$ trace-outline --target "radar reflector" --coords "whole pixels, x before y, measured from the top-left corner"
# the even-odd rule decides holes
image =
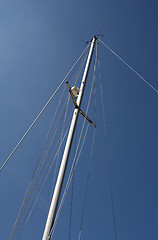
[[[74,86],[71,88],[71,90],[72,92],[75,97],[76,98],[77,98],[80,90],[78,87]]]

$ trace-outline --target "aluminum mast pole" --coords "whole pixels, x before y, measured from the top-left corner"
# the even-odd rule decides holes
[[[51,230],[54,224],[55,219],[61,191],[65,173],[69,155],[72,142],[75,128],[78,116],[84,90],[88,74],[91,61],[94,48],[96,40],[96,36],[95,35],[91,41],[91,44],[88,57],[87,60],[83,76],[77,101],[78,108],[75,108],[72,119],[66,144],[59,172],[55,188],[50,207],[48,215],[44,232],[42,240],[49,240],[51,237]]]

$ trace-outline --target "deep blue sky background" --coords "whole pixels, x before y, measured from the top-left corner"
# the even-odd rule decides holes
[[[101,30],[105,36],[102,40],[106,43],[156,88],[158,89],[158,46],[158,33],[157,29],[158,17],[158,3],[152,0],[148,1],[139,0],[129,1],[122,0],[74,1],[70,0],[66,1],[18,0],[0,0],[0,7],[0,133],[0,163],[2,164],[39,112],[55,89],[67,73],[74,62],[85,48],[85,43]],[[158,240],[158,210],[157,206],[158,200],[158,165],[157,161],[158,151],[157,143],[158,139],[158,95],[126,67],[103,46],[98,44],[102,76],[106,119],[107,139],[105,144],[99,96],[98,98],[97,121],[97,134],[89,188],[89,195],[86,206],[82,239],[104,239],[115,240],[114,234],[107,164],[107,160],[110,160],[117,233],[118,240]],[[40,150],[52,116],[54,105],[50,105],[49,108],[15,154],[6,167],[0,174],[0,239],[8,239],[39,155]],[[49,204],[48,194],[52,181],[51,177],[46,186],[46,190],[42,192],[36,207],[24,232],[21,239],[41,239],[43,231]],[[82,173],[83,161],[79,166],[76,181],[74,204],[73,225],[72,239],[77,239],[81,215],[83,197],[79,188],[84,188],[77,180]],[[55,232],[54,239],[68,239],[70,196],[68,196],[63,209]],[[85,149],[81,158],[86,162],[87,161]],[[82,181],[87,174],[82,175]]]

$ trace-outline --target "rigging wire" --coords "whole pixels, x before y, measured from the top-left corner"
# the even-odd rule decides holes
[[[56,227],[57,221],[59,217],[60,211],[62,207],[65,200],[66,195],[67,193],[72,180],[72,176],[73,176],[75,170],[78,163],[79,158],[82,151],[83,146],[85,141],[89,126],[89,122],[88,124],[84,135],[84,139],[83,139],[79,153],[78,152],[78,151],[80,143],[84,128],[86,120],[84,117],[84,120],[80,135],[78,142],[78,144],[77,146],[75,155],[71,168],[66,185],[58,210],[56,216],[54,223],[54,225],[51,230],[50,233],[50,238],[53,235]],[[93,88],[93,84],[94,84],[92,80],[92,82],[89,96],[86,112],[86,116],[88,112],[91,99],[92,92]],[[77,153],[78,153],[78,157],[77,157]],[[76,160],[76,156],[77,158]]]
[[[82,70],[88,54],[88,51],[85,55],[85,56],[82,60],[79,67],[73,82],[73,84],[76,84],[80,74]],[[64,90],[66,86],[67,85],[65,85]],[[56,127],[53,128],[56,129]],[[53,124],[52,122],[51,124]],[[69,97],[69,94],[68,95]],[[68,101],[69,101],[69,100],[68,99]],[[59,105],[59,104],[58,103],[58,105]],[[57,111],[57,110],[56,109],[56,111]],[[53,183],[53,185],[54,185],[54,184]]]
[[[52,128],[52,126],[54,122],[56,115],[60,105],[63,95],[65,91],[66,85],[65,85],[63,89],[63,91],[61,95],[56,109],[52,119],[51,123],[49,127],[49,129],[45,138],[42,148],[41,153],[39,157],[35,168],[33,173],[32,178],[33,180],[33,178],[38,166],[39,166],[39,161],[40,161],[43,150],[46,145],[47,140],[49,136],[50,132]]]
[[[84,138],[81,146],[80,151],[78,155],[77,160],[76,159],[76,155],[75,153],[75,157],[70,171],[69,175],[63,195],[58,209],[54,223],[54,225],[52,229],[51,230],[50,235],[51,237],[54,233],[56,226],[59,216],[61,209],[65,200],[66,195],[72,180],[73,174],[77,165],[80,155],[82,151],[83,146],[86,138],[89,126],[89,122],[87,125],[87,126],[84,136]],[[82,130],[82,132],[80,135],[79,143],[77,147],[77,151],[76,152],[78,151],[78,147],[80,143],[81,137],[81,136],[83,132]],[[74,161],[76,160],[76,162]]]
[[[44,181],[43,181],[38,193],[31,208],[27,218],[25,222],[22,230],[20,234],[21,235],[29,219],[34,208],[39,196],[44,185],[46,181],[50,171],[54,163],[56,156],[57,158],[58,152],[59,150],[60,152],[60,149],[65,138],[67,134],[69,128],[68,127],[61,142],[59,147],[58,148],[57,152],[56,153],[50,166],[46,176],[45,175]],[[20,239],[19,237],[18,239]]]
[[[69,240],[71,239],[71,233],[72,217],[72,209],[73,199],[74,183],[74,172],[72,178],[72,182],[71,197],[70,210],[70,214],[69,229],[69,237],[68,235]],[[73,85],[77,86],[76,85],[76,84],[79,78],[81,72],[85,63],[86,59],[88,55],[88,51],[85,57],[86,58],[82,60],[84,61],[82,62],[80,67],[77,73],[76,72],[76,76],[74,80]],[[75,145],[74,143],[75,147],[75,151],[76,149],[77,133],[77,127],[76,125],[75,134]],[[74,151],[74,155],[75,157],[75,153]]]
[[[88,173],[87,174],[86,185],[85,189],[83,205],[81,218],[80,229],[79,233],[78,240],[80,240],[82,232],[83,224],[84,214],[86,203],[86,201],[88,189],[89,180],[91,167],[93,154],[95,138],[96,132],[96,128],[94,128],[94,131],[92,141],[90,156],[89,161]],[[92,80],[94,83],[94,105],[95,117],[96,115],[96,91],[95,87],[96,87],[95,83],[96,77],[96,70],[98,57],[97,54],[97,43],[96,45],[96,53],[94,65],[94,68]],[[96,124],[96,120],[95,118],[95,122]]]
[[[25,203],[26,202],[25,210],[27,205],[27,209],[28,208],[30,207],[31,207],[30,211],[28,214],[25,212],[23,218],[27,217],[23,221],[25,222],[23,223],[22,223],[20,232],[19,237],[20,237],[29,218],[33,210],[35,204],[39,195],[48,175],[49,174],[47,174],[41,187],[40,188],[39,183],[37,187],[36,188],[36,192],[39,191],[34,197],[34,199],[32,199],[32,203],[30,203],[30,205],[32,204],[34,205],[28,207],[27,204],[30,199],[32,193],[34,189],[36,183],[39,176],[38,176],[41,169],[41,163],[43,167],[43,163],[39,162],[35,168],[31,181],[31,185],[33,185],[32,190],[31,189],[29,195],[28,199],[27,199],[28,194],[30,188],[30,184],[29,186],[21,208],[19,213],[22,211]],[[10,239],[13,237],[14,237],[13,234],[14,231],[14,236],[17,231],[19,227],[19,226],[15,228],[16,224],[17,226],[17,221],[19,217],[19,214],[18,215],[18,216],[15,224],[11,234]],[[43,151],[44,146],[46,143],[46,139],[47,139],[51,128],[55,117],[54,117],[51,123],[45,140],[42,149]],[[83,67],[84,61],[85,63],[86,56],[84,57],[82,61],[79,68],[78,73],[77,77],[81,71]],[[63,141],[62,137],[63,131],[60,138],[61,139],[62,139],[59,147],[55,156],[56,158],[58,154],[59,156],[60,147]],[[42,159],[45,155],[44,161],[45,159],[49,149],[47,149],[47,153],[45,150]],[[61,95],[56,111],[57,112],[59,105],[61,101],[62,96]],[[52,145],[52,139],[50,144],[49,145],[48,143],[46,148],[50,148],[51,143]],[[55,158],[54,159],[49,170],[49,172],[54,162]],[[74,81],[77,81],[78,79],[79,78],[75,77]],[[57,128],[55,125],[54,129],[56,130]],[[21,220],[21,218],[18,224],[19,225]],[[50,139],[54,138],[55,137],[51,137]],[[48,165],[48,163],[46,168],[47,170]],[[65,133],[64,137],[64,139],[66,135]],[[38,187],[39,186],[39,190],[37,189]],[[68,130],[69,129],[67,129],[66,134]],[[56,134],[56,133],[57,132],[53,133]],[[42,161],[44,159],[40,160]],[[69,98],[70,100],[70,95]],[[64,132],[64,127],[63,130]],[[40,166],[40,171],[39,169]],[[37,180],[36,178],[37,175]],[[26,198],[27,200],[27,203],[26,200]],[[63,112],[62,110],[61,112]],[[33,184],[34,182],[34,186]],[[63,96],[63,93],[62,94]],[[62,115],[63,117],[63,114]],[[60,116],[59,117],[60,119]],[[50,143],[50,140],[49,141]],[[22,214],[23,216],[23,213]]]
[[[89,180],[91,167],[93,154],[94,147],[95,137],[96,132],[96,128],[94,128],[94,132],[92,140],[91,152],[90,155],[89,164],[87,177],[86,182],[86,186],[84,196],[84,200],[83,204],[82,213],[80,227],[79,235],[78,240],[80,240],[82,232],[83,224],[84,214],[86,202],[87,195],[88,189]]]
[[[43,180],[41,187],[40,185],[39,191],[35,197],[34,201],[29,213],[27,218],[25,222],[24,220],[24,226],[21,226],[22,230],[20,231],[23,231],[26,224],[27,223],[32,212],[36,202],[37,202],[37,200],[42,189],[46,180],[53,165],[56,157],[57,157],[58,151],[59,151],[66,136],[69,128],[68,127],[65,133],[61,143],[60,142],[60,146],[59,146],[57,151],[53,159],[48,171],[46,177],[45,175],[44,182]],[[10,239],[15,239],[15,236],[14,238],[12,237],[13,233],[10,237]],[[16,230],[15,233],[17,230],[16,228]],[[25,215],[27,215],[26,213]],[[18,224],[20,224],[19,222]]]
[[[106,44],[99,38],[97,39],[109,50],[121,61],[129,68],[139,77],[150,87],[157,93],[158,93],[158,90],[154,87],[146,80],[144,79],[146,78],[144,78],[135,70],[125,61],[117,54],[115,53],[117,52],[115,52]]]
[[[37,197],[36,195],[32,206],[29,212],[28,211],[28,216],[26,216],[26,218],[23,223],[23,226],[21,226],[21,231],[20,229],[18,235],[19,233],[19,235],[17,239],[20,239],[21,236],[23,231],[24,231],[24,229],[29,219],[34,208],[39,196],[42,189],[45,183],[45,181],[46,181],[50,171],[54,163],[56,156],[57,158],[58,151],[59,151],[62,144],[67,134],[68,130],[68,127],[63,138],[63,140],[57,151],[57,152],[54,157],[50,167],[48,171],[46,177],[45,175],[44,181],[43,181],[41,186],[40,187],[39,192],[38,190]],[[16,237],[12,238],[10,239],[16,239],[14,238]]]
[[[73,82],[73,86],[75,83],[75,86],[78,80],[82,70],[83,70],[84,65],[88,55],[88,50],[85,54],[85,56],[81,62],[81,63],[79,67]]]
[[[118,239],[117,237],[116,220],[114,204],[113,192],[112,181],[111,171],[110,162],[108,158],[107,161],[107,166],[109,179],[110,187],[110,191],[112,207],[112,211],[113,221],[115,237],[116,240]],[[107,140],[106,129],[105,111],[104,104],[103,91],[101,75],[100,65],[99,56],[98,59],[98,64],[99,74],[100,90],[101,97],[102,111],[103,121],[104,131],[105,141]]]
[[[51,198],[52,196],[55,183],[56,174],[57,170],[58,163],[60,154],[60,149],[58,152],[56,164],[54,173],[53,180],[52,188],[50,196],[50,201],[51,203]],[[63,125],[62,131],[60,137],[60,143],[62,140],[65,128],[65,124],[67,115],[68,107],[67,108],[65,112],[65,115]],[[70,97],[69,95],[68,99],[68,103],[69,103]]]
[[[71,196],[70,209],[70,213],[69,228],[69,232],[68,239],[71,240],[71,233],[72,217],[72,210],[73,200],[74,184],[74,174],[73,172],[72,181]],[[76,80],[73,82],[75,82],[74,84],[76,85],[78,79],[82,69],[86,60],[88,53],[87,54],[83,62],[80,70],[79,73],[76,74]],[[74,153],[74,158],[75,156],[76,147],[77,141],[77,123],[76,125],[75,133],[74,146],[75,150]]]
[[[59,152],[63,142],[66,137],[67,133],[68,133],[69,127],[68,127],[60,144],[55,155],[51,164],[48,171],[46,177],[45,175],[44,181],[43,181],[38,193],[38,195],[36,197],[32,207],[25,222],[25,224],[22,230],[23,231],[25,226],[27,223],[33,210],[33,208],[34,208],[39,196],[42,189],[46,181],[50,171],[51,170],[54,163],[56,156],[57,158],[58,152]]]
[[[70,213],[69,228],[69,234],[68,239],[71,240],[71,233],[72,219],[72,212],[73,200],[74,186],[74,175],[73,173],[72,180],[72,184],[71,193],[70,208]]]
[[[21,219],[23,216],[25,209],[26,211],[27,205],[31,197],[31,195],[35,187],[36,186],[36,193],[38,189],[40,183],[38,183],[37,187],[36,184],[36,183],[40,175],[39,174],[42,169],[42,167],[40,167],[40,170],[36,171],[36,174],[34,174],[34,178],[32,179],[30,183],[26,194],[22,205],[16,221],[10,237],[11,238],[13,234],[14,231],[14,235],[18,229],[18,226],[16,226],[17,225],[19,225],[21,221]],[[44,171],[45,174],[47,168],[49,167],[50,161],[52,157],[51,155],[49,162],[48,162],[45,170]],[[21,215],[20,219],[19,220],[20,213]],[[24,208],[24,206],[25,202],[26,204]],[[54,150],[55,152],[55,148],[56,148],[55,146]],[[57,142],[56,147],[58,144]],[[60,119],[62,117],[61,115]],[[60,120],[59,118],[58,122]],[[53,133],[56,134],[56,133],[57,132]],[[16,227],[16,228],[15,230],[15,225]],[[69,118],[70,120],[70,115]],[[64,137],[65,138],[66,134]],[[43,162],[42,165],[43,167]],[[44,160],[45,162],[45,159]],[[26,213],[25,214],[26,216]]]
[[[82,60],[79,67],[73,82],[72,85],[73,86],[74,84],[75,86],[78,80],[84,65],[87,57],[88,55],[88,51],[85,55],[85,56]],[[52,193],[54,188],[56,175],[57,167],[58,163],[58,159],[57,158],[56,164],[54,176],[53,181],[51,193],[51,197],[52,195]]]
[[[73,66],[65,77],[56,89],[47,102],[40,112],[30,126],[23,136],[15,147],[11,153],[0,168],[0,172],[1,172],[10,159],[14,153],[18,148],[26,136],[32,128],[37,121],[48,105],[56,94],[65,81],[68,77],[74,68],[77,64],[88,48],[90,44],[88,44],[84,51],[82,53]]]
[[[68,98],[64,105],[63,106],[63,107],[58,119],[54,128],[53,133],[52,133],[48,143],[46,149],[43,154],[42,157],[41,161],[36,172],[36,175],[40,173],[37,172],[40,171],[44,163],[49,152],[51,145],[52,147],[53,142],[58,130],[59,126],[60,125],[65,112],[68,105],[69,99],[70,98]]]
[[[71,240],[71,233],[72,219],[72,214],[73,200],[74,186],[74,175],[73,173],[72,180],[72,185],[71,192],[70,207],[70,213],[69,228],[69,234],[68,239]],[[75,131],[74,147],[74,158],[75,156],[76,149],[77,139],[77,125]]]

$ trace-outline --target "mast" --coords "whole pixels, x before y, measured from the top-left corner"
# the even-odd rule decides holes
[[[75,107],[71,123],[69,131],[65,148],[63,155],[62,161],[61,163],[55,188],[50,207],[47,219],[43,236],[42,240],[47,240],[51,238],[51,230],[53,227],[55,219],[59,201],[64,178],[69,155],[72,142],[75,129],[78,116],[79,113],[85,86],[89,70],[92,57],[95,44],[96,40],[96,36],[95,35],[91,41],[91,44],[85,68],[80,87],[80,89],[78,97],[76,104],[77,107]]]

